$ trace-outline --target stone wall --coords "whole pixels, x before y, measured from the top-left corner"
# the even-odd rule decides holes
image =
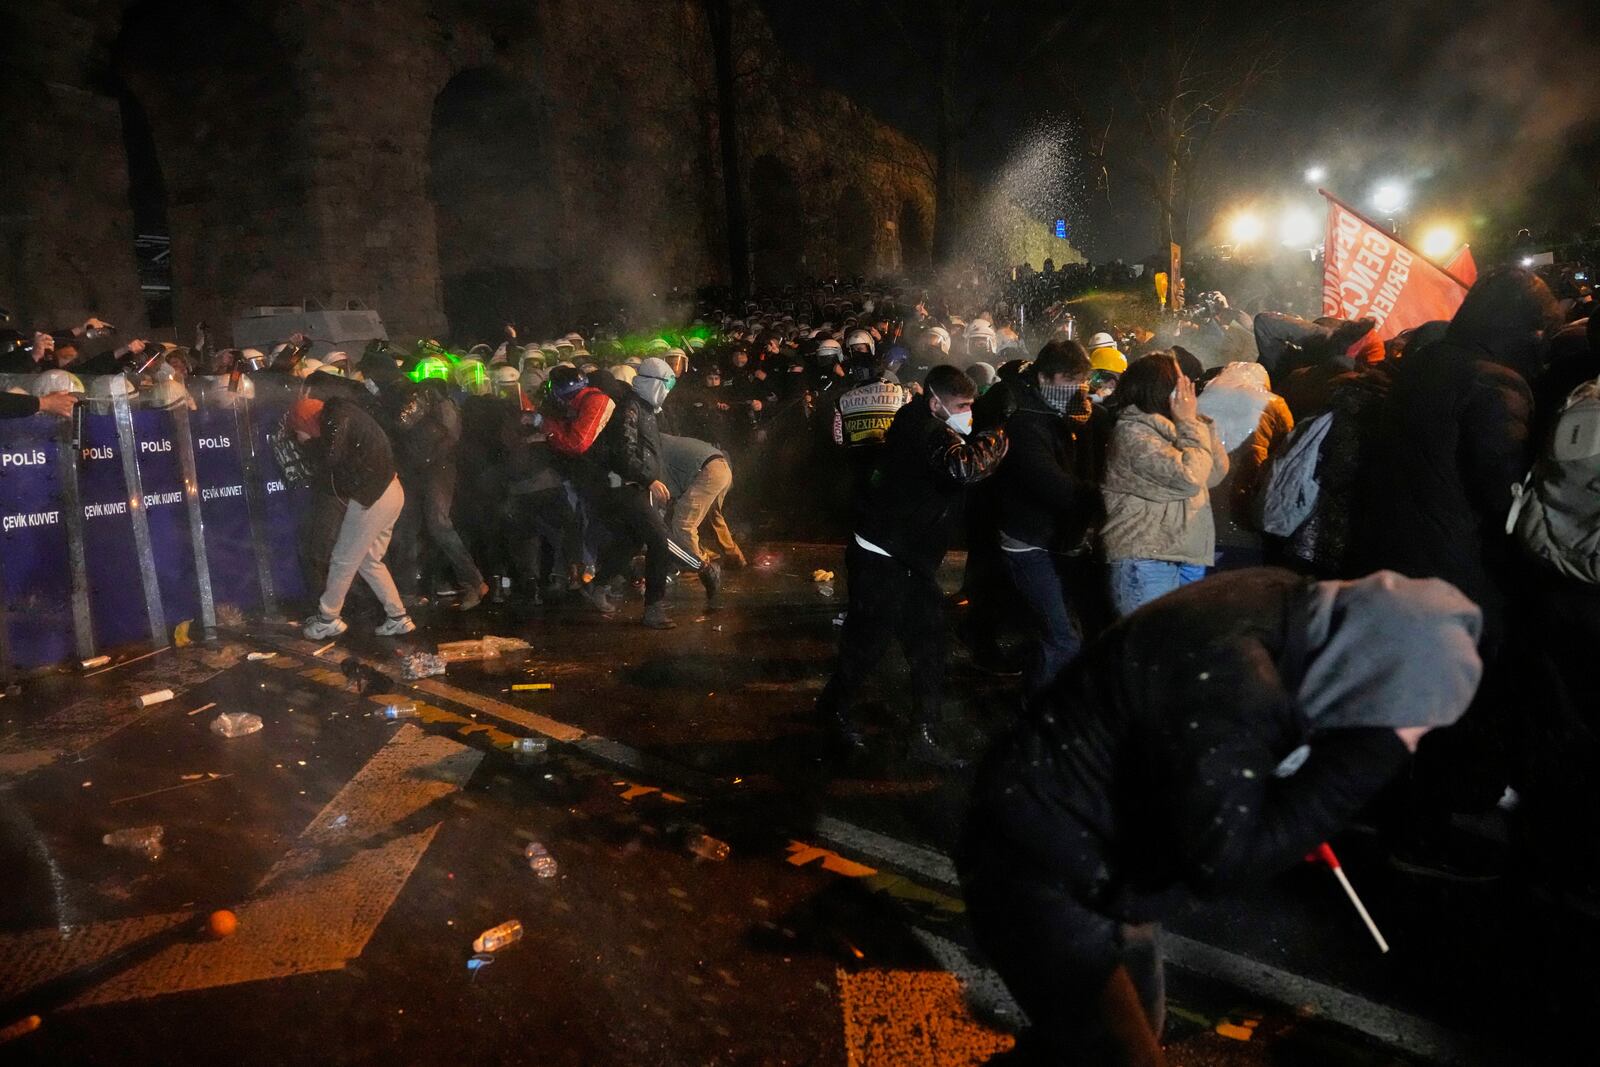
[[[0,17],[0,51],[9,75],[0,113],[12,165],[0,221],[0,300],[23,325],[66,325],[98,312],[130,335],[146,329],[133,249],[134,226],[119,97],[132,97],[146,117],[163,183],[172,248],[174,331],[183,340],[202,319],[225,337],[228,323],[245,307],[359,300],[381,312],[394,338],[449,335],[472,341],[506,317],[542,330],[662,299],[670,286],[725,280],[725,230],[710,38],[695,0],[547,0],[541,4],[480,0],[37,0]],[[846,100],[817,90],[778,51],[753,0],[736,4],[744,183],[767,179],[749,192],[760,284],[775,284],[807,274],[890,272],[926,253],[928,234],[902,234],[907,218],[925,232],[933,211],[926,151]]]

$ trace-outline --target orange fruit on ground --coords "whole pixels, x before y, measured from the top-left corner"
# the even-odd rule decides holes
[[[210,916],[208,922],[208,928],[211,935],[217,938],[225,938],[231,936],[237,931],[238,923],[236,915],[228,910],[216,910]]]

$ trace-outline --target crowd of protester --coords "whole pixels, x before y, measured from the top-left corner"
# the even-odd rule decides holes
[[[967,765],[946,717],[945,555],[965,543],[958,633],[979,670],[1021,678],[1018,723],[977,770],[970,829],[957,855],[978,940],[1035,1022],[1017,1058],[1093,1049],[1094,1062],[1159,1062],[1160,970],[1153,926],[1183,898],[1272,874],[1361,814],[1378,824],[1400,868],[1470,879],[1494,874],[1454,837],[1452,816],[1508,809],[1522,870],[1593,902],[1600,866],[1566,846],[1599,812],[1585,783],[1600,766],[1587,658],[1600,639],[1600,414],[1600,331],[1586,287],[1553,290],[1526,268],[1487,271],[1452,318],[1384,340],[1371,323],[1237,311],[1218,293],[1198,295],[1190,312],[1145,323],[1076,320],[1048,271],[956,283],[943,292],[860,284],[802,287],[747,305],[709,297],[683,322],[648,338],[579,335],[528,345],[515,335],[454,351],[431,341],[312,358],[303,337],[267,353],[128,344],[84,358],[99,321],[59,334],[15,335],[0,370],[35,373],[38,397],[8,398],[3,414],[64,413],[87,375],[110,372],[150,390],[195,373],[283,377],[298,389],[277,441],[280,467],[315,490],[300,549],[317,606],[303,627],[313,639],[341,634],[355,576],[372,592],[379,635],[409,633],[417,606],[438,601],[468,612],[488,598],[613,614],[632,588],[642,589],[644,626],[670,628],[669,586],[692,575],[717,610],[723,568],[747,565],[726,515],[736,482],[750,517],[845,540],[849,583],[836,666],[816,708],[832,759],[853,760],[873,746],[852,704],[894,640],[910,663],[910,757],[950,771]],[[1517,516],[1539,502],[1570,517],[1534,530]]]

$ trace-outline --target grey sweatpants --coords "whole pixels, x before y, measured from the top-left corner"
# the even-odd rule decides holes
[[[395,523],[403,508],[404,494],[399,478],[395,478],[376,502],[369,508],[349,500],[332,552],[325,586],[319,602],[319,609],[325,617],[336,618],[340,615],[348,591],[357,572],[366,581],[390,618],[407,615],[393,579],[383,560]]]

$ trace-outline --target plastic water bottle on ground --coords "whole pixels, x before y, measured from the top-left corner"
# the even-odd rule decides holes
[[[478,953],[492,953],[521,939],[524,931],[519,920],[510,920],[485,931],[473,942],[473,950]]]
[[[415,703],[395,703],[384,706],[379,715],[387,721],[396,721],[404,719],[414,719],[420,717],[420,713]]]
[[[158,859],[164,851],[163,839],[164,827],[160,825],[142,827],[128,828],[106,834],[101,838],[104,844],[112,847],[145,855],[150,860]]]
[[[703,833],[694,833],[687,838],[685,846],[689,853],[706,860],[718,862],[725,861],[731,853],[731,848],[727,843]]]
[[[547,752],[549,745],[548,739],[541,737],[522,737],[514,739],[511,750],[518,756],[527,757],[543,755]]]
[[[832,598],[835,594],[835,587],[831,581],[824,581],[817,584],[817,592],[822,596],[826,598]]]
[[[210,729],[225,738],[235,738],[255,733],[263,729],[264,724],[261,718],[253,713],[238,712],[220,714],[211,723]]]
[[[525,848],[525,857],[531,870],[540,878],[554,878],[559,872],[557,861],[540,842],[535,841],[528,844]]]

